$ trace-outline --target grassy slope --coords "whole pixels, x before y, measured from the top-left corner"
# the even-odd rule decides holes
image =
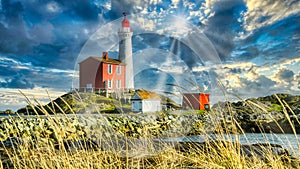
[[[74,92],[76,93],[68,93],[54,100],[46,105],[40,105],[36,106],[28,105],[27,107],[19,109],[17,112],[20,114],[28,114],[28,113],[33,115],[38,114],[45,114],[40,109],[44,109],[52,114],[57,114],[61,113],[70,114],[76,113],[83,114],[88,113],[92,114],[105,113],[122,113],[127,112],[127,113],[131,111],[131,105],[127,100],[109,97],[109,99],[101,95],[92,93]],[[179,105],[171,99],[165,96],[161,95],[160,96],[163,104],[174,109],[180,108],[180,105]]]

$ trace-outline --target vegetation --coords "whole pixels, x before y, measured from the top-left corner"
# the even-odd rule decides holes
[[[0,155],[1,159],[0,168],[300,168],[299,159],[290,155],[289,151],[279,146],[270,143],[253,145],[241,145],[238,137],[229,142],[225,137],[230,137],[232,132],[243,133],[241,122],[236,120],[235,112],[231,112],[231,116],[224,116],[224,109],[214,109],[208,114],[204,112],[187,112],[182,114],[170,113],[140,114],[101,114],[101,110],[97,110],[98,114],[68,115],[63,111],[73,112],[77,104],[69,105],[64,99],[60,98],[65,107],[61,107],[56,102],[52,102],[53,106],[34,105],[28,100],[29,107],[38,116],[17,116],[1,117],[0,122]],[[164,141],[165,138],[188,134],[196,129],[201,134],[209,136],[212,132],[222,133],[217,137],[201,143]],[[296,134],[295,125],[300,122],[297,118],[291,119],[286,110],[293,111],[283,102],[279,102],[286,117],[287,122]],[[267,111],[269,107],[257,104],[250,106],[253,110]],[[97,101],[103,97],[92,96],[90,104]],[[90,105],[83,102],[78,109]],[[61,115],[52,116],[49,114],[55,114],[59,111]],[[105,99],[109,105],[112,100]],[[250,101],[243,103],[249,105]],[[37,112],[42,112],[42,116]]]
[[[281,105],[277,104],[272,104],[268,109],[268,111],[275,111],[279,113],[283,111],[283,109]]]
[[[230,103],[231,102],[218,103],[212,107],[212,112],[217,112],[218,116],[215,118],[224,119],[223,124],[227,126],[227,128],[232,128],[231,124],[233,120],[234,121],[238,122],[239,126],[242,129],[237,132],[241,132],[243,129],[243,132],[268,133],[288,133],[292,134],[295,132],[300,134],[300,127],[298,119],[300,116],[300,96],[293,96],[289,94],[274,94],[274,95],[263,97],[247,99],[247,100]],[[290,124],[289,120],[291,121],[292,125]]]
[[[87,93],[79,92],[81,93],[68,93],[54,100],[46,105],[44,105],[38,104],[37,106],[31,105],[30,104],[26,107],[18,110],[17,112],[20,114],[30,115],[34,115],[38,114],[41,115],[45,115],[45,112],[51,114],[84,114],[88,113],[90,114],[95,113],[93,114],[104,113],[112,113],[117,112],[116,107],[117,109],[117,105],[120,105],[119,101],[109,98],[107,98],[99,94]]]
[[[91,93],[79,92],[73,91],[62,96],[52,101],[46,105],[42,105],[38,104],[37,106],[29,105],[24,108],[19,109],[17,112],[18,114],[33,115],[39,114],[40,115],[45,115],[42,109],[45,109],[47,113],[52,114],[93,114],[106,113],[110,114],[115,113],[127,113],[131,112],[131,104],[129,103],[129,99],[133,94],[133,92],[129,93],[127,99],[121,98],[115,94],[110,94],[108,98],[107,97],[97,93]],[[170,109],[179,109],[181,105],[179,105],[171,99],[165,96],[160,95],[163,106],[164,105]]]
[[[10,115],[17,114],[15,112],[9,109],[8,109],[4,111],[0,111],[0,115]]]

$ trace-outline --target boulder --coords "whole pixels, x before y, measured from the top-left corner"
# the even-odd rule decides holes
[[[300,112],[300,96],[295,96],[288,94],[274,94],[272,95],[263,97],[247,99],[243,101],[232,102],[225,102],[216,104],[212,107],[212,111],[218,113],[218,119],[223,119],[228,123],[233,123],[238,122],[244,132],[261,132],[268,133],[272,132],[279,133],[294,133],[289,120],[290,119],[297,133],[300,133],[300,126],[299,122]],[[286,111],[289,117],[286,117],[286,113],[283,112]],[[223,125],[224,128],[227,125]]]
[[[18,148],[20,146],[24,146],[26,144],[26,140],[25,142],[22,138],[16,137],[9,137],[5,140],[0,142],[0,147],[13,148]]]

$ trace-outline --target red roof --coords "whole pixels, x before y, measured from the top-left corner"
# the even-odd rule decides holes
[[[123,14],[124,18],[122,22],[122,27],[130,27],[130,23],[129,22],[126,18],[126,13],[124,12]]]
[[[156,93],[147,91],[136,91],[136,93],[139,97],[139,98],[143,100],[146,99],[160,100],[160,96]]]
[[[102,57],[92,56],[82,61],[83,62],[88,59],[92,59],[96,60],[100,62],[114,64],[120,64],[125,65],[125,63],[124,63],[119,60],[108,58],[109,59],[105,59]]]

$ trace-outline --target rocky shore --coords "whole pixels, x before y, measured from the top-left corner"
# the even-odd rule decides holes
[[[57,143],[63,140],[64,141],[79,139],[102,138],[100,137],[115,135],[126,136],[136,138],[150,138],[175,136],[194,135],[204,133],[203,127],[205,119],[205,114],[201,113],[187,114],[178,114],[153,113],[149,114],[125,114],[121,115],[117,114],[105,115],[100,114],[96,115],[77,115],[33,116],[8,116],[0,118],[0,142],[10,137],[17,137],[30,140],[34,140],[38,142],[45,140],[45,141],[50,142]]]
[[[198,112],[193,110],[187,111],[179,110],[180,106],[170,99],[162,95],[162,104],[167,105],[169,109],[164,112],[150,114],[129,114],[131,106],[129,102],[123,99],[111,97],[107,98],[98,94],[88,93],[68,93],[45,105],[30,105],[17,111],[18,115],[38,115],[71,114],[79,114],[94,115],[101,114],[106,117],[106,120],[110,121],[113,128],[119,132],[130,136],[137,137],[148,134],[142,132],[147,131],[149,135],[154,135],[171,132],[189,134],[198,134],[202,132],[221,132],[240,133],[244,132],[257,133],[300,133],[300,125],[299,121],[300,115],[300,96],[295,96],[288,94],[276,94],[264,97],[254,98],[233,102],[221,102],[216,104],[212,107],[210,112],[200,112],[196,115],[202,114],[198,117],[186,116],[185,112]],[[14,115],[14,112],[8,110],[1,113]],[[180,129],[181,126],[188,127]]]
[[[9,158],[6,154],[8,149],[24,149],[21,147],[26,147],[26,149],[38,150],[44,147],[53,147],[56,152],[62,150],[69,153],[81,151],[101,151],[118,152],[118,158],[126,160],[131,159],[145,159],[150,161],[156,158],[156,154],[170,148],[179,153],[185,154],[202,153],[208,154],[212,152],[217,154],[232,153],[251,161],[255,159],[259,159],[271,164],[273,159],[278,160],[290,167],[296,168],[300,166],[298,157],[293,157],[290,151],[277,144],[264,143],[244,145],[238,143],[219,140],[210,140],[202,142],[178,142],[167,140],[165,138],[213,133],[220,133],[224,134],[233,133],[251,132],[264,133],[294,133],[300,131],[298,117],[300,116],[299,105],[300,101],[299,96],[295,96],[284,94],[279,94],[271,96],[231,103],[229,102],[220,103],[213,106],[210,112],[198,111],[184,111],[180,110],[165,112],[160,112],[144,114],[122,113],[113,113],[109,114],[101,112],[96,113],[92,111],[88,113],[74,115],[74,110],[69,110],[73,114],[39,115],[22,115],[4,116],[0,118],[0,154],[2,159]],[[61,99],[61,105],[64,105],[62,109],[54,110],[50,103],[44,107],[34,107],[42,113],[48,110],[56,113],[65,109],[71,108],[77,104],[69,106]],[[101,106],[114,111],[118,108],[125,108],[127,107],[110,107],[117,105],[111,99],[99,106]],[[85,110],[91,105],[82,102],[78,108],[78,112]],[[104,98],[100,96],[91,96],[97,102]],[[36,111],[31,107],[33,112]],[[227,158],[222,156],[219,158]]]
[[[79,114],[94,115],[101,114],[106,117],[106,120],[110,122],[111,127],[123,134],[135,137],[140,137],[144,135],[154,135],[170,133],[181,133],[189,135],[203,133],[203,131],[216,133],[220,132],[239,133],[245,132],[256,133],[300,133],[300,125],[299,121],[300,113],[300,96],[295,96],[288,94],[276,94],[264,97],[253,98],[235,102],[223,102],[215,104],[212,108],[210,112],[200,112],[196,113],[196,117],[186,115],[186,112],[198,112],[196,111],[185,111],[179,110],[180,106],[170,99],[164,96],[161,96],[164,105],[168,106],[169,110],[163,112],[150,114],[130,114],[130,105],[127,100],[108,98],[97,94],[87,93],[68,93],[43,106],[39,105],[35,106],[30,105],[17,111],[18,115],[72,114]],[[8,110],[2,113],[13,115],[15,113]],[[186,128],[181,128],[182,125]]]
[[[288,94],[275,94],[270,96],[255,98],[247,99],[243,101],[233,102],[224,102],[216,104],[212,107],[213,118],[219,119],[220,123],[219,124],[228,129],[235,128],[240,132],[239,128],[243,130],[243,132],[258,133],[300,133],[300,125],[299,121],[300,115],[300,96],[295,96]]]

